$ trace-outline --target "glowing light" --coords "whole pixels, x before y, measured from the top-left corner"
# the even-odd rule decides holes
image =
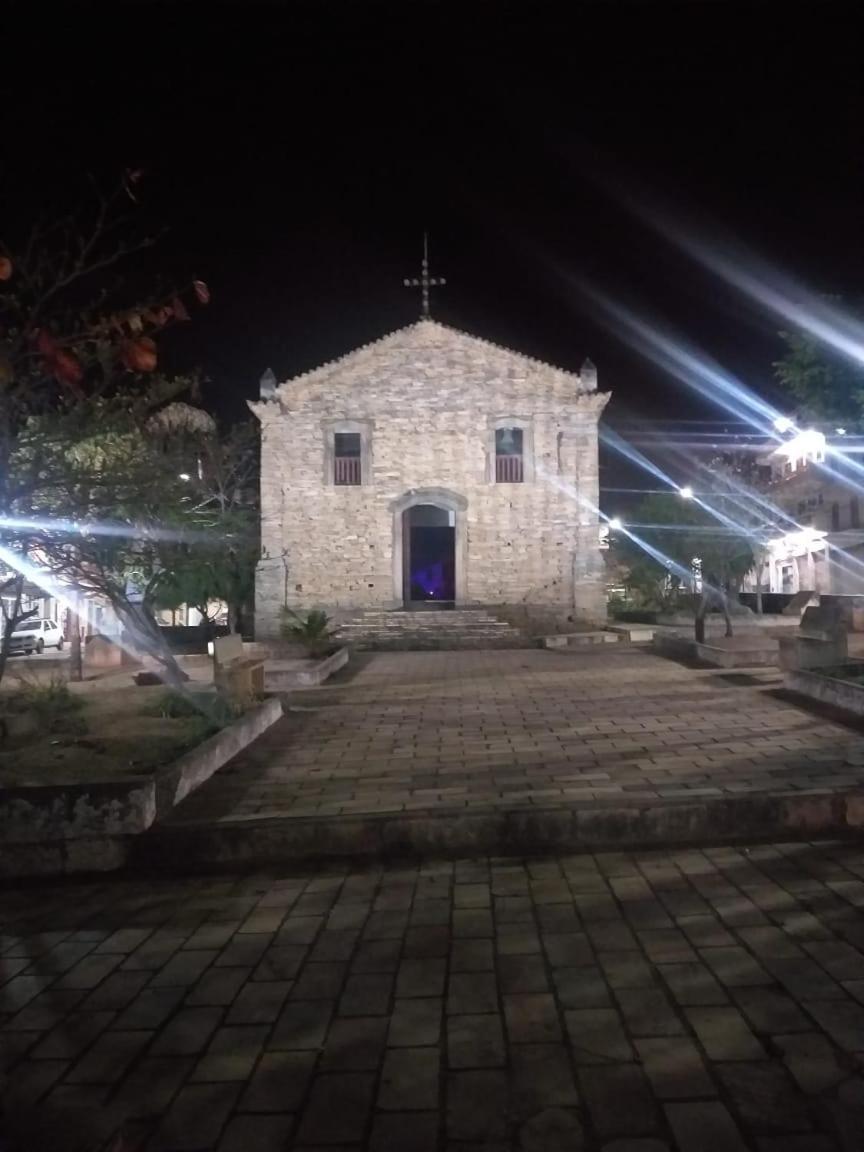
[[[789,440],[783,443],[775,450],[775,454],[784,457],[794,470],[802,463],[809,462],[819,463],[825,460],[826,436],[813,428],[799,431]]]
[[[677,487],[667,473],[616,432],[605,424],[600,424],[599,435],[604,444],[652,475],[658,480],[672,488]]]
[[[181,481],[188,482],[191,478],[190,474],[185,472],[181,472],[178,477]]]
[[[610,529],[614,531],[618,531],[622,529],[623,525],[621,519],[614,517],[609,520],[608,525]]]
[[[586,282],[567,276],[568,280],[594,305],[600,321],[637,351],[659,367],[699,393],[703,400],[707,398],[726,409],[737,419],[744,421],[759,432],[769,433],[779,412],[744,384],[707,356],[678,336],[648,322]]]
[[[75,534],[86,536],[109,536],[137,539],[176,540],[185,542],[214,540],[213,534],[198,530],[163,529],[150,525],[105,521],[79,521],[62,518],[41,518],[0,516],[0,528],[7,528],[13,531],[30,529],[53,536]]]
[[[794,429],[794,423],[788,416],[779,416],[774,420],[773,425],[774,429],[782,434]]]
[[[755,255],[731,237],[721,237],[718,245],[716,228],[710,240],[696,230],[682,228],[679,214],[645,209],[644,197],[638,199],[631,194],[626,197],[633,209],[697,261],[789,325],[801,329],[857,364],[864,364],[864,325],[858,317],[809,290],[805,284]]]
[[[780,557],[793,555],[802,551],[807,551],[819,546],[823,543],[827,534],[825,531],[808,528],[804,528],[798,531],[787,533],[782,536],[769,541],[768,546],[775,557]]]
[[[679,495],[684,499],[693,499],[694,495],[693,488],[687,484],[679,489]]]
[[[587,525],[603,516],[598,507],[578,491],[576,487],[538,465],[535,475],[569,496],[583,510],[580,523]],[[620,530],[643,551],[680,578],[686,581],[691,579],[693,573],[662,552],[648,541],[634,533],[631,529],[622,524]],[[604,527],[608,528],[611,524],[610,520]],[[622,445],[627,443],[621,440]]]
[[[842,427],[836,427],[835,431],[837,435],[844,436],[847,434],[847,430]]]

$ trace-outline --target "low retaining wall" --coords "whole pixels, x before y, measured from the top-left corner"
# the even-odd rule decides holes
[[[567,808],[459,811],[356,817],[279,819],[274,818],[162,826],[136,843],[135,864],[158,870],[263,867],[292,862],[311,863],[330,858],[375,860],[406,857],[459,858],[489,855],[536,855],[540,854],[753,842],[768,838],[807,839],[819,836],[860,836],[864,827],[864,792],[793,793],[658,801],[631,800],[594,801]]]
[[[156,778],[156,820],[163,816],[266,730],[282,716],[281,702],[277,699],[270,699],[251,710],[228,727],[223,729],[159,772]]]
[[[156,818],[156,777],[135,777],[94,782],[47,785],[23,785],[0,789],[0,846],[54,839],[78,839],[100,834],[112,836],[140,833],[150,826]]]
[[[751,648],[725,648],[705,643],[700,643],[686,637],[655,632],[652,642],[655,651],[664,656],[696,660],[708,665],[721,668],[764,667],[776,667],[779,659],[777,642],[768,638],[762,639]]]
[[[841,708],[860,716],[864,716],[864,683],[856,683],[838,678],[842,673],[842,666],[836,668],[813,671],[801,669],[788,670],[784,672],[784,684],[788,689],[822,702]],[[856,662],[850,663],[849,668],[861,669],[862,665]]]
[[[349,651],[348,647],[341,647],[329,656],[316,663],[310,661],[304,662],[304,666],[298,666],[292,661],[292,666],[280,668],[279,663],[274,661],[265,666],[265,686],[268,691],[281,692],[320,685],[349,662]]]
[[[20,876],[61,872],[112,870],[124,864],[132,838],[145,831],[280,718],[283,712],[279,699],[268,700],[152,776],[136,776],[96,782],[18,786],[0,789],[0,876]]]
[[[650,643],[653,639],[655,632],[655,626],[649,624],[627,623],[607,624],[607,631],[617,634],[631,643]]]
[[[596,647],[620,643],[626,638],[610,630],[574,633],[561,633],[543,637],[543,646],[548,649],[558,649]]]

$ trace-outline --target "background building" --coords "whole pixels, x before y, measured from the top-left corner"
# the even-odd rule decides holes
[[[789,524],[779,526],[777,536],[768,542],[761,571],[752,573],[744,587],[754,589],[758,577],[764,591],[783,593],[811,591],[817,594],[864,595],[864,527],[860,472],[855,442],[843,435],[829,441],[824,432],[811,429],[796,432],[761,460],[771,471],[765,490],[767,497],[789,518]]]

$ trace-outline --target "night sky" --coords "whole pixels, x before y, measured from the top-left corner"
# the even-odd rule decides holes
[[[418,300],[401,279],[418,271],[422,231],[429,228],[433,270],[449,281],[433,300],[433,315],[446,323],[572,369],[589,354],[615,397],[607,417],[624,428],[635,413],[658,421],[714,414],[600,326],[569,278],[584,278],[629,307],[680,332],[757,388],[769,387],[778,323],[701,273],[621,202],[615,190],[700,218],[706,230],[725,230],[818,289],[860,296],[864,271],[862,40],[854,6],[577,4],[566,22],[549,8],[462,4],[263,6],[70,6],[63,16],[21,8],[2,17],[7,96],[1,107],[3,231],[15,233],[27,217],[92,172],[104,178],[130,164],[144,168],[140,212],[170,229],[153,258],[169,276],[206,278],[214,301],[188,328],[166,339],[165,362],[172,368],[200,367],[209,379],[205,399],[225,418],[240,416],[268,364],[284,379],[416,319]]]

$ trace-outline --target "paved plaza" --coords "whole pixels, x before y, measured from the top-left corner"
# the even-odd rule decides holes
[[[634,806],[757,796],[803,795],[848,791],[864,785],[864,731],[859,723],[834,721],[785,699],[777,670],[757,670],[750,674],[688,668],[635,647],[586,654],[539,651],[379,653],[362,657],[347,679],[291,697],[289,715],[176,809],[169,825],[315,820],[345,828],[347,818],[426,815],[445,817],[606,805]]]
[[[0,1050],[7,1077],[4,1148],[17,1152],[85,1152],[120,1147],[126,1152],[361,1152],[860,1152],[864,1138],[864,846],[836,842],[521,860],[493,858],[363,870],[346,868],[197,878],[119,878],[33,887],[0,894]]]

